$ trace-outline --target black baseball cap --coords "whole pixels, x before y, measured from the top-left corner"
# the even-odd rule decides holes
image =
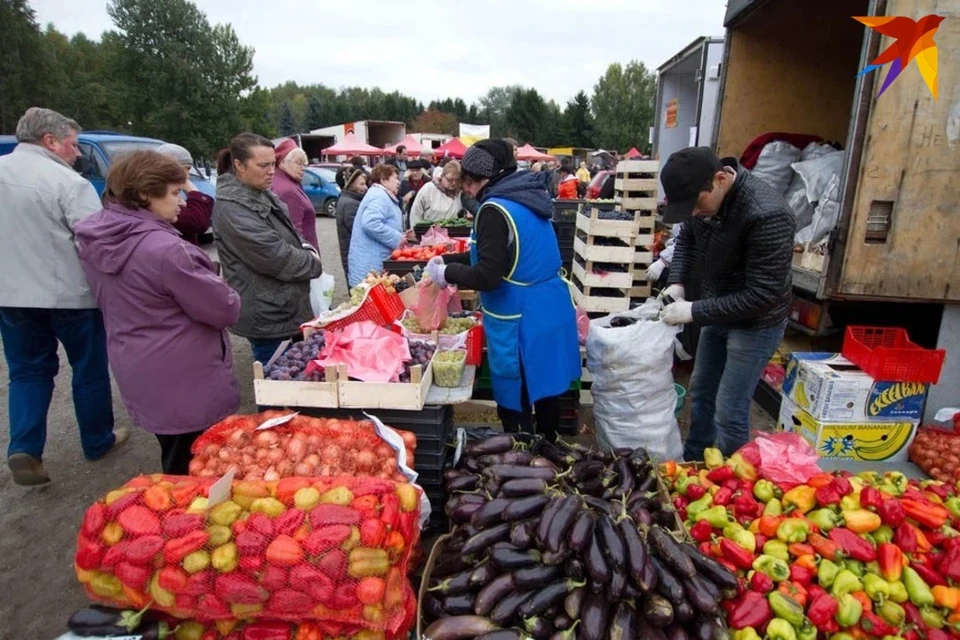
[[[663,217],[663,223],[672,224],[683,222],[690,218],[702,189],[722,167],[719,159],[709,147],[689,147],[671,154],[660,172],[660,178],[666,197],[666,207]]]

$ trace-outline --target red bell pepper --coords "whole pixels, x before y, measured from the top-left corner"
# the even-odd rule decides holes
[[[753,498],[752,494],[742,493],[734,499],[734,505],[733,510],[734,516],[737,520],[746,519],[750,521],[760,516],[763,510],[763,506]]]
[[[790,568],[790,579],[806,587],[812,583],[815,573],[808,568],[794,564]]]
[[[903,554],[900,548],[891,543],[883,543],[878,546],[878,562],[882,576],[886,580],[890,582],[899,581],[902,574],[903,564]]]
[[[331,606],[336,609],[349,609],[359,604],[357,597],[357,585],[354,583],[342,583],[336,590],[333,597]]]
[[[888,498],[883,501],[878,512],[883,523],[891,527],[895,528],[902,524],[906,517],[905,513],[899,501],[895,498]]]
[[[941,500],[945,501],[951,497],[951,491],[947,484],[930,483],[923,489],[933,493],[938,496]]]
[[[863,562],[871,562],[877,559],[876,551],[872,544],[846,528],[839,527],[832,529],[829,533],[829,538],[838,544],[843,552],[850,558]]]
[[[862,489],[859,498],[861,506],[868,509],[879,510],[884,500],[884,498],[880,491],[873,487],[867,486]]]
[[[201,596],[212,591],[214,587],[214,582],[216,575],[215,570],[209,569],[195,574],[189,577],[186,585],[183,591],[185,594],[197,597]]]
[[[726,506],[730,503],[733,497],[733,491],[726,487],[721,487],[714,495],[713,500],[713,504],[716,505]]]
[[[318,555],[327,550],[337,547],[349,538],[352,532],[351,527],[346,525],[333,525],[317,529],[310,533],[303,543],[303,547],[306,552],[311,555]]]
[[[770,621],[772,614],[767,598],[763,594],[753,591],[748,591],[741,597],[732,601],[727,622],[732,629],[743,629],[749,627],[760,629]]]
[[[193,531],[185,536],[169,540],[165,544],[163,550],[164,558],[167,564],[178,564],[188,555],[203,548],[209,539],[209,534],[205,531]]]
[[[673,503],[672,503],[675,509],[679,511],[679,510],[684,509],[688,506],[689,500],[685,496],[681,495],[674,496]]]
[[[717,484],[721,484],[726,481],[736,478],[733,468],[725,465],[723,466],[717,467],[709,471],[706,476],[708,480]]]
[[[129,541],[122,541],[110,547],[103,556],[101,563],[101,568],[108,569],[115,567],[120,562],[126,559],[126,549],[129,545]]]
[[[773,590],[774,586],[773,579],[759,571],[755,571],[751,577],[749,585],[751,590],[760,593],[766,594]]]
[[[951,640],[951,635],[941,629],[931,628],[926,631],[926,640]]]
[[[322,527],[335,524],[358,525],[362,517],[361,513],[349,507],[333,504],[320,504],[313,508],[310,512],[309,516],[312,527],[316,529]],[[384,503],[387,496],[384,496]]]
[[[905,611],[905,619],[908,624],[922,629],[926,627],[926,625],[917,606],[908,601],[901,605]]]
[[[835,561],[843,557],[839,544],[819,534],[808,534],[807,541],[814,549],[817,554],[832,561]]]
[[[230,604],[258,604],[264,602],[269,594],[252,578],[237,572],[217,576],[215,583],[215,593],[224,601]]]
[[[886,622],[876,614],[868,610],[863,610],[859,623],[860,628],[869,635],[874,637],[895,636],[898,634],[898,628],[891,625]]]
[[[161,536],[145,536],[131,540],[125,549],[125,556],[128,561],[135,564],[147,564],[151,563],[157,554],[164,549],[165,541]]]
[[[307,594],[303,592],[291,589],[282,589],[272,594],[269,599],[266,609],[268,613],[276,614],[279,617],[285,617],[295,615],[302,615],[312,610],[314,606],[313,599]]]
[[[262,513],[253,513],[247,520],[247,529],[255,533],[262,535],[267,538],[272,538],[275,534],[275,530],[274,521],[269,517]]]
[[[260,571],[263,567],[265,562],[263,555],[246,555],[240,557],[238,561],[238,566],[241,570],[251,574]]]
[[[175,509],[165,515],[162,524],[164,535],[168,538],[172,538],[181,537],[193,531],[203,529],[205,524],[205,519],[204,515],[198,514],[187,513],[180,509]]]
[[[705,520],[700,520],[690,528],[689,532],[692,538],[698,542],[708,542],[711,538],[713,531],[712,526]]]
[[[199,596],[197,604],[198,610],[203,612],[204,616],[209,619],[224,619],[232,617],[232,613],[228,605],[222,599],[210,591]]]
[[[117,515],[117,523],[128,533],[134,536],[138,536],[161,535],[161,527],[160,520],[154,512],[147,508],[137,504],[128,507]]]
[[[814,598],[806,612],[806,615],[815,626],[822,631],[827,622],[833,619],[839,609],[839,604],[835,598],[825,593]]]
[[[282,535],[293,536],[296,531],[303,525],[306,519],[306,514],[302,511],[298,509],[289,509],[279,516],[275,522],[275,527],[277,535]]]
[[[703,497],[706,492],[706,488],[699,484],[691,483],[687,486],[687,497],[691,500],[695,501]]]
[[[132,589],[139,591],[143,591],[151,577],[152,571],[148,568],[127,562],[119,562],[113,571],[122,584]]]
[[[925,504],[917,500],[901,499],[900,503],[907,517],[915,521],[922,526],[932,529],[938,529],[946,523],[949,518],[949,512],[945,507],[928,502]]]
[[[95,538],[99,535],[106,523],[106,509],[103,503],[97,502],[88,508],[84,515],[81,525],[81,532],[86,536],[91,539]]]
[[[288,584],[303,591],[306,591],[306,585],[294,585],[290,582],[291,572],[289,574],[285,568],[271,565],[267,567],[260,579],[260,584],[266,589],[271,592],[287,587]]]
[[[739,489],[740,490],[742,484],[741,480],[737,478],[733,478],[725,481],[721,483],[721,487],[730,489],[735,495]]]
[[[345,553],[339,549],[333,549],[325,554],[315,565],[327,576],[334,581],[338,582],[346,576],[348,559]]]
[[[946,562],[941,563],[941,573],[921,563],[913,562],[910,565],[927,585],[931,587],[936,586],[946,586],[945,576],[957,579],[947,571]]]
[[[854,490],[849,478],[845,476],[837,476],[832,481],[833,484],[841,496],[841,497],[852,494]]]
[[[730,562],[740,569],[748,570],[752,568],[754,558],[753,554],[731,540],[726,538],[722,538],[719,543],[722,556]]]
[[[815,498],[818,505],[823,506],[836,505],[840,504],[842,497],[833,482],[829,484],[815,489]]]
[[[908,523],[902,523],[896,529],[894,534],[893,543],[905,553],[909,554],[916,553],[918,549],[918,544],[917,531],[913,526]]]
[[[762,549],[765,543],[770,540],[770,537],[760,533],[754,533],[755,543],[755,549]]]
[[[381,504],[382,508],[380,513],[380,517],[389,530],[396,528],[398,523],[400,508],[399,498],[394,494],[390,493],[385,495],[381,498]]]
[[[235,538],[238,553],[241,557],[257,555],[261,554],[266,548],[268,544],[268,540],[265,536],[248,529],[237,534]]]
[[[822,588],[816,584],[811,584],[807,589],[809,598],[811,602],[818,597],[828,593]]]
[[[105,549],[103,544],[98,541],[94,541],[82,536],[78,537],[77,552],[75,558],[75,564],[82,570],[89,571],[98,570],[105,555]]]
[[[157,582],[160,587],[165,590],[175,594],[184,591],[187,587],[189,578],[187,574],[177,566],[169,565],[161,569],[158,575]]]
[[[934,549],[942,546],[947,537],[941,530],[929,530],[923,532],[928,541]]]
[[[274,621],[262,621],[258,620],[247,624],[243,627],[242,635],[236,640],[293,640],[293,631],[289,623]],[[233,635],[227,637],[232,639]],[[204,636],[203,640],[207,640]]]

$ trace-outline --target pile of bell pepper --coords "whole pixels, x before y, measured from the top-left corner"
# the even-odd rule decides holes
[[[164,612],[183,619],[218,621],[253,619],[338,622],[375,630],[396,630],[402,624],[413,593],[407,575],[410,556],[419,539],[420,494],[414,485],[367,477],[283,478],[277,482],[236,481],[211,504],[213,480],[158,475],[137,477],[89,507],[79,528],[75,572],[90,598],[109,605]]]
[[[737,453],[725,460],[718,449],[707,449],[703,465],[662,464],[661,469],[675,507],[702,552],[713,557],[738,575],[739,589],[722,603],[735,640],[817,640],[863,640],[868,639],[941,640],[960,637],[960,501],[955,488],[938,481],[915,481],[899,473],[822,473],[797,486],[761,479],[755,466]]]

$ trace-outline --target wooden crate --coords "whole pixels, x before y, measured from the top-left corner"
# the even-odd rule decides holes
[[[584,284],[577,279],[575,275],[572,280],[575,286],[575,297],[577,305],[587,312],[616,313],[629,310],[630,298],[627,291],[623,291],[622,295],[616,296],[601,295],[594,291],[598,287],[591,287]]]
[[[634,279],[634,271],[632,267],[625,272],[609,272],[605,275],[596,274],[593,270],[595,263],[591,261],[585,261],[584,265],[575,259],[572,265],[572,274],[582,283],[587,286],[594,287],[600,287],[624,289],[632,286]]]
[[[639,161],[622,161],[617,166],[614,191],[615,197],[622,209],[630,211],[638,210],[655,214],[657,207],[657,198],[659,161],[641,160]]]
[[[339,408],[338,373],[336,369],[331,367],[325,370],[326,378],[325,382],[299,381],[278,381],[266,379],[264,375],[264,366],[258,362],[253,362],[255,403],[259,406],[294,407]]]
[[[635,283],[633,287],[630,290],[630,299],[638,299],[645,300],[652,296],[652,285],[646,282],[642,284]]]
[[[594,243],[595,237],[591,236],[587,236],[585,241],[578,235],[574,240],[574,252],[581,257],[584,261],[628,264],[632,264],[636,253],[633,243],[628,246],[619,247],[615,246],[607,246],[599,245]]]
[[[588,211],[584,210],[576,218],[576,228],[591,236],[613,237],[631,240],[638,235],[641,224],[640,220],[642,216],[640,212],[635,212],[633,220],[611,220],[599,218],[600,209],[593,207]]]
[[[418,364],[411,368],[411,383],[389,382],[384,383],[353,381],[349,380],[343,367],[337,371],[338,381],[339,407],[344,408],[388,409],[420,411],[424,407],[432,382],[432,361],[423,372]]]
[[[423,603],[428,595],[431,578],[434,568],[438,559],[443,552],[444,547],[451,538],[452,534],[444,534],[439,537],[434,544],[428,556],[422,575],[417,601],[416,640],[424,640],[423,631],[428,627],[424,623]],[[442,509],[444,505],[430,505],[434,509]]]

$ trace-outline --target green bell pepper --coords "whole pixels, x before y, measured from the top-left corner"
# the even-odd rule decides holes
[[[697,515],[710,508],[713,502],[713,497],[708,491],[704,496],[688,504],[687,509],[688,518],[695,520]]]
[[[766,640],[797,640],[797,636],[793,626],[786,620],[779,618],[775,618],[768,623],[766,635]]]
[[[893,529],[887,525],[883,525],[879,528],[871,533],[877,544],[891,543],[894,533]]]
[[[762,478],[755,483],[753,491],[754,497],[759,501],[764,503],[768,502],[776,497],[776,486],[770,481]]]
[[[955,496],[950,498],[944,503],[944,507],[955,517],[960,518],[960,497]]]
[[[795,628],[799,628],[804,622],[804,610],[802,606],[794,600],[779,591],[773,591],[768,596],[768,602],[774,615],[790,622]]]
[[[944,622],[943,615],[940,611],[928,606],[920,607],[921,617],[925,625],[932,628],[941,629],[944,627]]]
[[[861,602],[847,592],[839,600],[839,606],[835,618],[838,624],[843,628],[852,627],[858,623],[862,615],[863,610]]]
[[[751,553],[755,553],[756,549],[756,542],[755,535],[751,532],[739,526],[727,525],[723,530],[723,535]]]
[[[761,640],[761,638],[756,630],[752,627],[748,627],[734,631],[732,635],[732,640]]]
[[[803,623],[797,632],[797,640],[817,640],[818,634],[818,630],[809,620],[805,619]]]
[[[767,502],[764,507],[762,515],[767,516],[777,516],[782,515],[783,509],[782,504],[779,499],[774,498]]]
[[[841,525],[841,521],[839,515],[827,508],[822,508],[806,514],[806,517],[818,527],[824,534],[834,528]]]
[[[775,582],[782,582],[788,580],[790,576],[790,568],[786,561],[770,555],[761,555],[753,561],[752,568],[756,571],[765,574]]]
[[[892,471],[885,474],[883,483],[884,487],[892,485],[893,491],[882,488],[880,489],[895,496],[900,496],[908,487],[909,483],[909,479],[901,472]]]
[[[880,569],[878,561],[872,561],[864,564],[864,569],[865,575],[871,573],[877,576],[882,576],[882,573]]]
[[[786,543],[776,539],[771,539],[765,543],[762,550],[763,554],[777,558],[785,562],[789,562],[790,558],[787,544]]]
[[[908,566],[903,568],[902,579],[906,588],[910,600],[915,606],[934,605],[934,597],[931,589],[920,577],[915,570]]]
[[[850,494],[843,497],[841,500],[840,506],[842,511],[854,511],[861,508],[859,497],[857,494]]]
[[[702,511],[692,516],[696,522],[702,521],[706,521],[714,528],[724,528],[728,526],[731,521],[725,506],[717,505]],[[688,506],[688,516],[690,514]]]
[[[863,584],[858,576],[847,569],[842,569],[836,576],[831,589],[831,594],[838,599],[847,594],[863,590]]]
[[[863,563],[859,561],[853,560],[848,559],[843,562],[844,568],[850,571],[855,575],[862,578],[865,572]]]
[[[853,636],[847,633],[843,632],[838,632],[840,633],[835,633],[830,636],[828,640],[854,640]]]
[[[880,605],[877,609],[877,613],[889,624],[896,627],[900,627],[903,623],[905,619],[905,611],[903,607],[891,600],[887,600]]]
[[[694,475],[695,476],[681,476],[677,481],[675,485],[676,490],[686,497],[689,486],[694,485],[698,485],[700,484],[698,476]]]
[[[819,563],[817,576],[818,584],[825,589],[829,589],[833,584],[840,570],[840,568],[833,562],[826,558],[822,558]]]
[[[724,457],[721,451],[713,446],[704,450],[704,461],[708,469],[713,469],[722,466],[724,463]]]
[[[904,584],[901,581],[889,582],[890,592],[890,599],[897,604],[903,604],[909,600],[909,596]]]
[[[809,531],[809,526],[807,522],[798,518],[786,518],[779,525],[777,531],[777,538],[784,543],[792,543],[805,542]]]
[[[890,588],[888,583],[883,578],[868,572],[863,578],[864,589],[868,597],[875,602],[882,602],[890,597]]]

